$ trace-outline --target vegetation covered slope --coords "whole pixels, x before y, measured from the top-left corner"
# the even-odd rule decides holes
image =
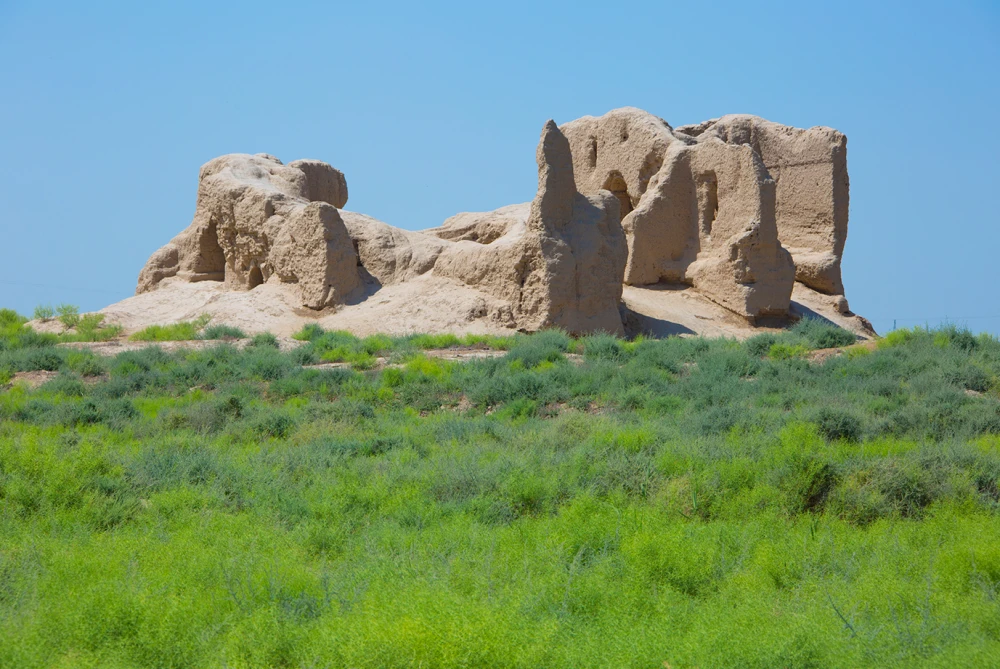
[[[16,381],[0,395],[0,667],[738,667],[995,666],[1000,660],[1000,393],[1000,342],[955,329],[894,332],[874,350],[855,348],[821,361],[810,359],[813,348],[848,343],[842,332],[811,321],[780,337],[765,335],[745,343],[691,338],[628,342],[602,336],[571,340],[558,331],[478,344],[510,349],[504,356],[458,364],[427,357],[420,349],[454,343],[450,338],[358,339],[314,329],[302,333],[307,345],[285,354],[261,336],[242,351],[229,344],[170,354],[153,347],[107,359],[54,346],[54,339],[25,332],[18,317],[5,311],[0,363],[0,383],[30,369],[61,372],[36,390]],[[322,358],[351,360],[359,369],[303,369]]]

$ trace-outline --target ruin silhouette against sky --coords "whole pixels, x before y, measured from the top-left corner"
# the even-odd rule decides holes
[[[93,310],[132,294],[136,275],[151,252],[190,221],[199,166],[216,156],[235,151],[315,158],[342,169],[351,184],[351,207],[406,229],[431,228],[458,211],[480,211],[531,199],[536,187],[533,158],[540,119],[567,120],[628,105],[644,108],[677,126],[729,113],[751,113],[797,127],[828,125],[846,133],[851,180],[850,225],[842,272],[853,310],[869,317],[879,331],[951,318],[976,330],[1000,331],[995,258],[1000,236],[996,212],[984,204],[1000,179],[1000,138],[990,130],[989,117],[1000,101],[1000,8],[991,2],[925,3],[714,3],[711,12],[696,11],[689,3],[636,2],[625,11],[610,11],[608,3],[505,3],[482,7],[466,3],[297,5],[246,2],[208,8],[197,2],[148,7],[120,3],[31,5],[17,1],[0,5],[1,119],[4,262],[0,263],[0,304],[29,313],[36,304],[68,302]]]

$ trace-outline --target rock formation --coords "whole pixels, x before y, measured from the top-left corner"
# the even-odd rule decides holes
[[[348,198],[345,176],[327,164],[316,161],[297,161],[285,166],[274,156],[233,154],[214,159],[201,168],[195,215],[192,225],[152,255],[138,278],[137,294],[152,290],[165,278],[176,276],[188,281],[224,281],[227,286],[239,290],[250,290],[275,276],[283,282],[298,284],[303,306],[315,309],[340,302],[359,292],[361,283],[357,268],[357,255],[337,207],[342,207]]]
[[[619,312],[626,252],[617,199],[607,191],[585,196],[576,191],[570,146],[553,121],[546,123],[538,150],[539,190],[533,203],[481,214],[465,214],[425,233],[404,231],[363,215],[338,209],[347,203],[347,187],[342,173],[318,161],[298,161],[285,166],[273,156],[235,154],[215,159],[202,168],[195,217],[190,227],[153,255],[140,274],[137,294],[152,290],[171,276],[190,282],[216,280],[236,290],[248,290],[269,281],[297,285],[303,307],[322,309],[361,299],[383,287],[429,273],[459,281],[501,301],[485,314],[500,324],[525,330],[559,326],[573,332],[624,332]]]
[[[692,290],[752,325],[763,318],[795,316],[792,301],[795,282],[826,295],[833,311],[848,314],[840,270],[847,225],[846,137],[830,128],[795,129],[750,116],[732,116],[674,129],[662,119],[632,107],[563,124],[545,123],[537,151],[539,186],[533,201],[488,212],[457,214],[438,228],[417,232],[400,229],[359,213],[344,210],[348,195],[345,175],[322,161],[301,160],[285,165],[274,156],[235,154],[214,159],[201,168],[195,214],[191,226],[151,256],[139,277],[137,294],[188,282],[214,281],[232,291],[252,290],[264,284],[292,291],[299,306],[328,313],[361,304],[391,286],[418,285],[469,291],[467,319],[528,331],[557,326],[572,332],[623,332],[623,285],[639,288],[662,286]]]
[[[679,127],[676,132],[694,137],[700,142],[719,140],[734,145],[750,146],[759,157],[776,185],[776,220],[780,242],[791,252],[796,268],[796,280],[824,293],[842,295],[844,291],[841,275],[841,260],[847,235],[849,199],[849,182],[846,158],[846,136],[832,128],[820,127],[802,129],[785,126],[750,115],[729,115],[697,125]]]
[[[508,224],[507,233],[489,243],[463,240],[452,243],[439,259],[434,271],[442,275],[453,277],[509,302],[519,329],[536,330],[545,327],[561,327],[571,332],[605,331],[620,334],[623,330],[618,308],[626,254],[625,240],[619,222],[619,202],[610,192],[602,191],[589,197],[578,193],[574,180],[572,157],[568,140],[550,120],[544,128],[537,152],[539,179],[538,191],[523,223],[513,218],[510,208],[474,218],[477,222],[473,229],[496,231]],[[437,235],[452,236],[460,224],[467,224],[468,218],[436,231]]]
[[[624,281],[632,286],[669,282],[690,284],[714,301],[749,319],[788,313],[793,278],[823,293],[843,295],[839,264],[846,238],[847,206],[846,137],[830,128],[794,129],[750,116],[732,116],[674,130],[664,121],[641,110],[623,107],[598,118],[587,116],[562,126],[571,143],[578,186],[584,194],[607,188],[622,201],[623,222],[630,253]]]

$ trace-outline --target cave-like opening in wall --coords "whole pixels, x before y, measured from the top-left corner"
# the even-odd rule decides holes
[[[191,270],[190,281],[225,281],[226,263],[225,255],[218,238],[217,222],[213,219],[200,233],[197,238],[197,254]]]
[[[719,203],[718,196],[718,181],[714,172],[709,172],[697,178],[697,193],[699,224],[699,231],[702,238],[707,240],[711,239],[713,225],[718,216]]]
[[[250,270],[248,276],[248,288],[252,289],[264,283],[262,272],[258,265],[254,265]]]
[[[610,191],[619,200],[620,206],[620,216],[622,220],[633,210],[633,206],[626,182],[620,172],[613,171],[604,182],[603,189]]]

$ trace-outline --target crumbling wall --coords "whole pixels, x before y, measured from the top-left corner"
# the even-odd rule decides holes
[[[335,205],[347,203],[346,181],[340,172],[320,161],[298,161],[285,167],[275,156],[232,154],[211,160],[200,171],[195,217],[189,227],[151,257],[139,275],[137,294],[154,289],[160,281],[175,276],[188,281],[223,281],[234,290],[249,290],[275,276],[282,282],[298,284],[303,305],[315,309],[332,306],[357,294],[361,286],[353,244]]]
[[[849,180],[847,168],[847,139],[845,135],[829,127],[794,128],[749,115],[728,115],[698,125],[679,127],[676,132],[695,137],[699,143],[716,139],[729,144],[749,146],[759,155],[770,176],[776,183],[776,221],[779,239],[792,255],[796,268],[796,280],[818,291],[834,295],[844,295],[841,262],[847,237],[849,201]]]
[[[715,138],[699,141],[692,137],[676,135],[665,121],[640,110],[625,107],[598,118],[587,117],[562,126],[570,140],[576,168],[585,171],[576,181],[582,192],[590,193],[611,187],[626,190],[628,196],[615,195],[630,205],[621,222],[627,240],[628,258],[624,279],[629,285],[645,285],[663,282],[690,284],[716,302],[751,320],[761,316],[786,314],[790,303],[794,273],[788,253],[780,246],[776,225],[774,183],[760,158],[751,147],[731,145]]]
[[[461,240],[446,248],[435,267],[435,274],[453,277],[510,302],[517,327],[524,330],[536,330],[546,327],[560,327],[575,333],[602,331],[621,334],[623,330],[619,309],[627,251],[619,220],[619,204],[614,195],[605,190],[588,197],[578,192],[574,178],[573,156],[568,141],[553,121],[549,121],[544,127],[536,154],[540,184],[524,225],[515,222],[502,237],[488,244]],[[488,215],[476,218],[481,227],[492,230]],[[501,210],[496,217],[509,216],[508,211]]]
[[[638,286],[662,283],[683,283],[751,322],[760,317],[788,314],[794,281],[837,296],[846,311],[840,265],[847,229],[848,187],[845,136],[830,128],[795,129],[751,116],[728,116],[675,130],[661,118],[632,107],[558,125],[546,123],[537,149],[538,189],[533,202],[488,212],[457,214],[438,228],[413,233],[343,209],[349,195],[345,175],[324,162],[303,159],[284,166],[275,156],[235,154],[214,159],[201,168],[195,214],[190,227],[152,255],[139,276],[137,293],[153,290],[164,281],[222,281],[231,290],[251,290],[269,281],[295,285],[302,305],[317,310],[364,298],[385,286],[432,274],[462,283],[490,297],[492,319],[527,331],[556,325],[572,332],[623,332],[619,308],[623,283]]]

